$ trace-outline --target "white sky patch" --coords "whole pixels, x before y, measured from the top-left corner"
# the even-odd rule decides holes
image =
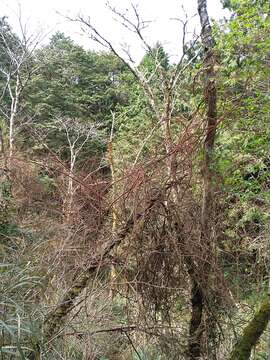
[[[115,16],[107,9],[106,4],[107,0],[19,0],[0,0],[0,12],[1,16],[8,16],[10,24],[17,33],[20,33],[18,22],[19,9],[21,8],[22,23],[27,25],[28,33],[33,34],[39,32],[43,32],[43,44],[48,42],[51,35],[58,31],[63,32],[77,43],[83,46],[87,49],[98,49],[97,45],[82,32],[79,24],[68,21],[65,17],[75,18],[79,14],[85,17],[90,17],[91,21],[103,35],[115,44],[119,49],[119,44],[125,44],[129,45],[131,54],[137,62],[144,53],[141,44],[136,37],[114,20]],[[181,55],[182,41],[181,23],[173,19],[177,18],[184,19],[183,7],[190,21],[188,28],[189,36],[196,31],[198,34],[200,30],[197,12],[197,0],[135,0],[131,2],[138,6],[138,10],[143,20],[151,20],[152,22],[143,34],[151,46],[158,41],[162,43],[165,49],[170,55],[172,60]],[[222,18],[229,13],[224,11],[219,0],[208,0],[208,8],[210,17],[217,20]],[[121,12],[133,15],[129,0],[111,0],[110,4],[115,7]]]

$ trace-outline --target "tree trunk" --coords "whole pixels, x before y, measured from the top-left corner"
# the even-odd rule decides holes
[[[11,100],[11,109],[9,123],[9,167],[11,167],[12,158],[14,149],[14,138],[15,122],[15,118],[17,114],[19,102],[20,95],[21,91],[20,86],[20,79],[19,74],[17,74],[15,91],[15,95],[13,96],[10,84],[9,85],[9,89]]]
[[[74,283],[62,299],[56,306],[52,312],[48,314],[44,322],[43,331],[45,341],[49,341],[60,332],[67,316],[74,307],[76,300],[88,284],[93,275],[98,272],[103,263],[111,254],[124,240],[128,236],[132,234],[133,230],[142,225],[146,217],[149,213],[154,205],[157,204],[160,198],[160,194],[157,194],[156,196],[149,200],[143,212],[136,214],[136,216],[130,218],[122,229],[116,232],[111,242],[107,244],[103,250],[94,258],[86,270],[74,280]]]
[[[204,144],[204,156],[202,172],[203,174],[203,193],[201,217],[201,236],[200,241],[203,252],[203,262],[201,265],[202,276],[204,276],[203,284],[200,283],[196,277],[191,275],[191,281],[192,285],[191,294],[191,318],[190,322],[188,350],[190,359],[194,360],[200,358],[201,354],[202,324],[202,317],[205,304],[204,297],[205,289],[210,271],[209,266],[211,259],[212,248],[211,233],[211,227],[213,215],[213,180],[214,174],[212,169],[213,165],[212,152],[213,154],[217,122],[216,90],[215,81],[215,72],[214,70],[215,58],[213,50],[214,46],[214,42],[213,38],[207,10],[207,4],[206,0],[198,0],[198,12],[200,17],[201,29],[201,37],[204,50],[204,92],[204,100],[206,108],[206,132]]]
[[[231,354],[230,360],[248,360],[250,357],[252,348],[256,345],[267,326],[270,320],[270,293],[262,303],[259,309],[255,314],[252,320],[248,324],[244,330],[241,338],[235,345]]]
[[[186,261],[188,269],[188,272],[190,276],[192,284],[191,295],[191,315],[189,331],[188,355],[191,359],[199,359],[201,355],[201,339],[203,330],[201,325],[203,312],[204,300],[202,289],[199,283],[195,277],[193,269],[189,265],[190,261]]]
[[[76,300],[86,287],[93,274],[95,274],[101,267],[102,263],[121,242],[132,230],[133,226],[133,220],[132,222],[128,222],[126,226],[122,231],[118,233],[115,239],[110,243],[109,243],[100,255],[96,257],[84,272],[78,277],[74,281],[74,283],[62,299],[56,306],[52,312],[48,314],[44,322],[43,332],[45,341],[49,341],[56,335],[60,332],[63,325],[67,316],[74,306]]]
[[[65,218],[66,223],[69,224],[72,220],[73,207],[75,190],[74,187],[74,171],[76,160],[76,156],[74,153],[73,148],[71,151],[70,167],[69,169],[68,180],[67,193],[64,202],[63,210]]]

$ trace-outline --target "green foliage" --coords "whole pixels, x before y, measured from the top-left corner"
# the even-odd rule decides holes
[[[55,192],[56,186],[55,179],[52,178],[45,174],[45,175],[39,177],[38,179],[39,181],[43,186],[44,191],[48,196],[53,194],[54,190]]]
[[[10,262],[10,263],[0,263],[1,280],[0,284],[1,300],[1,313],[0,328],[1,332],[0,339],[0,353],[3,357],[6,353],[21,359],[27,359],[27,355],[29,351],[34,349],[40,335],[37,326],[37,311],[36,307],[33,303],[33,298],[34,294],[42,285],[39,277],[31,274],[31,270],[27,264],[23,262],[17,264]]]
[[[6,176],[5,172],[3,172],[0,183],[0,249],[3,251],[8,238],[17,234],[17,227],[15,221],[16,212],[16,208],[12,194],[11,187],[11,183],[10,179]]]
[[[51,39],[50,44],[37,52],[37,61],[40,68],[38,73],[32,80],[31,88],[29,91],[29,104],[40,121],[48,120],[57,117],[65,117],[78,118],[88,120],[102,121],[104,123],[110,112],[115,107],[117,100],[117,76],[121,72],[122,66],[116,58],[111,55],[104,53],[98,54],[90,51],[86,51],[81,47],[75,44],[70,38],[66,37],[61,33],[56,33]]]
[[[50,149],[59,153],[61,158],[66,160],[68,153],[68,145],[65,131],[59,127],[58,119],[72,119],[76,122],[86,126],[93,124],[97,127],[97,136],[90,138],[81,155],[83,159],[105,150],[105,139],[108,135],[111,125],[111,113],[121,101],[121,95],[118,84],[120,75],[123,71],[123,65],[111,54],[88,51],[77,45],[62,33],[56,33],[51,39],[50,44],[36,51],[36,65],[39,69],[38,73],[32,77],[28,90],[25,96],[27,109],[34,120],[34,128]],[[35,145],[35,135],[31,138],[25,137],[24,141],[27,148],[39,153],[46,152],[46,148],[40,146],[40,140]]]
[[[117,110],[117,115],[115,127],[117,134],[115,144],[116,157],[119,167],[123,166],[123,164],[132,163],[137,160],[137,155],[140,154],[140,159],[146,159],[151,150],[160,142],[160,125],[156,126],[157,120],[142,87],[132,74],[126,72],[120,77],[121,93],[124,95],[123,102],[118,105]],[[143,73],[146,79],[150,79],[149,82],[150,85],[160,110],[163,111],[163,103],[162,82],[170,73],[170,68],[169,59],[161,44],[157,43],[152,49],[148,50],[138,66],[139,71]]]
[[[161,252],[151,244],[159,240],[166,257],[172,264],[167,276],[182,283],[178,290],[173,286],[165,290],[166,284],[164,271],[155,274],[156,266],[143,277],[151,286],[158,276],[163,287],[148,292],[151,314],[141,312],[144,305],[134,284],[146,270],[137,266],[135,251],[137,245],[136,230],[129,239],[132,245],[124,244],[122,251],[128,252],[103,259],[101,274],[107,274],[111,261],[118,266],[124,258],[124,270],[117,273],[118,283],[131,281],[125,295],[120,284],[118,294],[108,301],[107,276],[95,277],[90,293],[85,290],[92,277],[85,271],[77,278],[78,271],[90,262],[93,251],[98,253],[111,235],[110,207],[98,225],[92,223],[92,208],[98,203],[102,218],[111,196],[108,178],[99,182],[100,168],[94,169],[93,163],[108,166],[106,147],[110,137],[112,118],[115,118],[112,143],[116,193],[121,186],[118,175],[137,166],[142,167],[147,185],[143,194],[134,186],[134,196],[124,193],[124,207],[140,214],[145,202],[164,185],[163,175],[168,178],[168,167],[159,164],[148,172],[147,163],[165,155],[162,125],[151,107],[142,87],[127,68],[112,54],[86,50],[61,33],[56,33],[48,44],[35,51],[35,59],[27,63],[37,69],[23,95],[19,117],[23,121],[24,117],[34,119],[30,126],[20,129],[21,150],[27,159],[35,164],[26,178],[36,184],[41,195],[36,202],[31,196],[27,212],[22,205],[28,194],[20,192],[24,178],[17,167],[11,173],[17,181],[10,180],[4,170],[0,185],[0,238],[1,262],[0,343],[3,356],[27,358],[30,350],[36,351],[41,338],[42,313],[51,303],[46,293],[52,289],[55,300],[69,288],[74,302],[85,291],[87,296],[82,300],[91,302],[94,316],[69,309],[70,298],[65,298],[49,326],[51,332],[61,327],[64,319],[69,318],[69,329],[89,333],[118,324],[127,324],[145,317],[149,323],[167,324],[160,307],[156,306],[166,291],[176,294],[170,310],[164,305],[171,327],[167,334],[165,327],[151,338],[141,332],[136,333],[136,352],[123,332],[111,337],[105,331],[90,336],[89,344],[97,347],[100,358],[106,360],[120,355],[125,359],[160,360],[179,357],[186,344],[174,336],[174,327],[182,326],[181,335],[186,331],[189,314],[188,299],[190,286],[184,266],[182,246],[175,234],[173,217],[176,212],[192,241],[199,238],[202,179],[201,170],[205,110],[202,105],[203,93],[203,53],[199,42],[189,49],[183,61],[183,72],[173,94],[173,107],[170,131],[175,146],[178,177],[177,188],[185,184],[184,194],[179,204],[167,191],[162,191],[162,211],[152,207],[153,216],[145,219],[143,234],[137,236],[141,242],[140,251],[151,251],[151,257]],[[253,308],[266,289],[270,254],[269,240],[270,196],[269,58],[270,48],[269,0],[225,0],[223,5],[231,10],[233,16],[226,22],[215,24],[216,47],[219,127],[215,142],[213,171],[214,175],[216,217],[213,221],[213,234],[216,238],[217,265],[225,275],[226,285],[237,303],[247,302]],[[159,42],[153,48],[148,50],[138,66],[148,82],[160,113],[164,111],[166,87],[175,67]],[[91,126],[95,129],[79,155],[73,175],[76,189],[81,196],[73,212],[77,219],[72,226],[63,222],[60,194],[66,195],[65,183],[70,160],[70,139],[75,140],[74,150],[82,145],[85,133]],[[79,359],[85,356],[86,337],[72,336],[67,340],[60,337],[54,343],[55,349],[44,348],[48,359],[62,358]],[[14,52],[19,40],[3,17],[0,26]],[[123,194],[121,188],[118,195],[114,193],[118,227],[122,216],[126,220],[126,210],[121,211]],[[10,98],[5,87],[5,77],[0,74],[0,84],[3,90],[0,108],[8,111]],[[6,46],[0,38],[1,66],[10,66]],[[218,315],[228,328],[228,314],[222,310]],[[89,196],[91,210],[83,212],[84,198]],[[177,143],[182,126],[186,129],[183,144]],[[2,114],[1,123],[4,133],[9,132]],[[260,331],[261,313],[265,313],[264,306],[259,314],[259,326],[251,328]],[[189,150],[196,152],[193,163],[189,158]],[[265,357],[264,342],[259,353]],[[69,126],[69,140],[63,121]],[[174,250],[165,246],[174,241]],[[129,281],[121,275],[126,272],[130,277]],[[92,190],[98,199],[92,201]],[[95,186],[102,182],[102,191]],[[184,280],[180,278],[179,271],[184,273]],[[243,316],[242,321],[248,322],[248,316]],[[104,222],[100,237],[99,227]],[[217,278],[212,273],[213,285]],[[82,135],[76,143],[77,134]],[[172,354],[171,347],[178,353]]]
[[[219,90],[219,112],[224,119],[220,128],[217,141],[216,162],[216,170],[222,180],[222,189],[224,196],[224,236],[221,248],[229,255],[222,258],[228,281],[239,298],[244,299],[265,286],[265,276],[270,254],[268,243],[268,237],[270,212],[269,192],[270,188],[269,180],[270,176],[269,158],[270,148],[269,111],[269,91],[267,83],[270,75],[267,60],[270,48],[269,36],[270,30],[269,13],[270,7],[268,1],[254,1],[245,0],[226,2],[233,14],[230,20],[220,28],[220,33],[217,32],[217,49],[220,54],[219,61],[219,76],[218,80]]]

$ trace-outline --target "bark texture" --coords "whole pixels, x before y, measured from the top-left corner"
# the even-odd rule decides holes
[[[248,324],[244,330],[242,336],[239,340],[235,345],[229,360],[248,360],[250,357],[252,348],[256,345],[267,326],[270,320],[270,293],[266,298],[262,303],[259,309],[255,314],[252,320]]]
[[[201,272],[204,279],[203,284],[199,282],[196,277],[191,275],[191,282],[192,286],[191,295],[191,316],[189,332],[189,337],[188,352],[191,360],[199,359],[201,355],[201,346],[203,329],[202,328],[202,319],[205,303],[204,298],[204,294],[210,269],[209,265],[211,261],[212,247],[212,238],[213,198],[213,180],[214,176],[213,169],[213,154],[217,123],[217,102],[214,64],[215,66],[214,45],[214,41],[207,11],[207,0],[198,0],[198,10],[201,26],[201,37],[204,50],[204,60],[203,64],[204,74],[204,100],[206,108],[206,133],[204,143],[204,156],[202,172],[203,174],[203,193],[201,217],[201,236],[200,241],[203,252],[203,261],[200,266]]]
[[[202,329],[201,325],[203,312],[204,300],[202,289],[200,285],[196,279],[192,279],[191,302],[191,309],[192,309],[190,322],[189,333],[189,337],[188,352],[190,359],[199,359],[201,355],[201,343]]]

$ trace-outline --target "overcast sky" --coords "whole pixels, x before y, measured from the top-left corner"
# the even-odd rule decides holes
[[[19,8],[21,8],[22,23],[27,24],[28,32],[33,33],[42,30],[44,37],[44,42],[48,42],[49,37],[57,31],[61,31],[86,48],[96,48],[96,46],[81,30],[79,24],[67,21],[64,16],[68,16],[74,18],[79,14],[90,17],[93,24],[108,38],[116,44],[125,43],[129,45],[133,56],[136,58],[140,57],[143,53],[141,46],[134,36],[128,32],[115,22],[114,17],[105,5],[108,0],[0,0],[0,15],[7,15],[15,31],[19,32],[18,21]],[[181,24],[175,18],[184,18],[183,12],[181,8],[183,6],[189,18],[193,19],[190,21],[189,30],[191,34],[194,30],[199,33],[198,17],[191,18],[197,13],[197,0],[135,0],[131,2],[138,5],[139,12],[144,20],[151,20],[153,21],[145,32],[145,36],[151,45],[158,41],[162,42],[165,48],[173,58],[181,53]],[[217,20],[226,15],[219,0],[208,0],[208,6],[210,17]],[[130,0],[111,0],[110,4],[120,10],[131,14]]]

